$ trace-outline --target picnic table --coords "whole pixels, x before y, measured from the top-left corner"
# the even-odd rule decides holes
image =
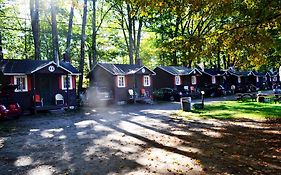
[[[237,101],[246,101],[247,99],[251,99],[252,101],[256,100],[257,94],[255,93],[237,93],[236,96]]]
[[[257,101],[260,102],[271,102],[274,96],[275,95],[270,94],[266,94],[260,93],[261,94],[257,94]],[[274,100],[275,102],[275,99]]]

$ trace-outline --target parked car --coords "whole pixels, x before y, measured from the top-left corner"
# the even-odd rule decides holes
[[[241,85],[237,86],[237,88],[235,90],[236,93],[243,93],[256,92],[257,91],[257,87],[252,84],[250,85]]]
[[[179,91],[174,89],[168,88],[161,88],[159,89],[154,91],[153,94],[153,98],[157,100],[161,100],[174,101],[179,101],[181,97],[187,97],[188,95],[189,94],[185,91]]]
[[[105,105],[109,104],[113,102],[113,95],[112,91],[105,87],[97,86],[92,86],[94,87],[90,87],[85,90],[80,95],[80,101],[81,105],[95,106],[100,105]]]
[[[202,88],[200,90],[205,92],[205,96],[213,97],[226,95],[227,93],[225,89],[222,85],[214,84],[208,84],[210,85],[206,85]]]
[[[20,106],[16,101],[13,96],[14,92],[14,90],[18,87],[14,85],[6,85],[0,87],[0,119],[10,118],[11,117],[15,118],[19,118],[22,112],[22,110]]]

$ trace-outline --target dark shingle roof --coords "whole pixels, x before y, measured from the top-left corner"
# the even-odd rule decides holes
[[[68,62],[60,61],[59,65],[60,63],[60,67],[61,66],[66,69],[70,71],[71,73],[75,74],[79,74],[79,72],[75,67],[74,68],[72,64]]]
[[[254,71],[251,71],[251,73],[255,76],[263,77],[267,74],[266,73]]]
[[[159,66],[157,67],[173,75],[190,75],[195,69],[188,68],[183,66]]]
[[[103,63],[98,63],[97,65],[101,66],[103,68],[109,72],[114,75],[121,75],[134,74],[141,70],[142,68],[146,68],[147,70],[151,72],[151,74],[153,74],[155,73],[146,67],[145,66],[141,66],[133,64],[119,64]]]
[[[52,63],[56,64],[52,61],[48,60],[28,60],[30,59],[22,60],[14,60],[10,59],[10,60],[5,59],[0,61],[0,71],[5,74],[19,73],[20,74],[31,74],[31,73]],[[65,69],[74,74],[78,74],[79,73],[76,68],[75,68],[69,63],[64,62],[60,62],[60,66]]]
[[[240,76],[250,76],[248,75],[252,72],[248,71],[242,71],[228,70],[228,71],[231,75]]]
[[[211,76],[223,76],[225,73],[225,71],[221,71],[213,69],[203,69],[205,70],[200,70],[203,74],[203,72]]]
[[[266,74],[272,77],[279,75],[278,74],[278,72],[276,71],[268,71]]]

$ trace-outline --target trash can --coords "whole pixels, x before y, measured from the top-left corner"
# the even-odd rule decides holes
[[[191,111],[191,97],[182,97],[181,100],[181,107],[183,111]]]

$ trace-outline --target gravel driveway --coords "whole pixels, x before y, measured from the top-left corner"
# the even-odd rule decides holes
[[[56,114],[48,114],[37,116],[27,116],[15,121],[5,121],[0,124],[7,131],[0,131],[0,174],[7,175],[26,174],[30,175],[73,174],[97,175],[114,174],[209,174],[252,174],[257,171],[261,174],[274,174],[281,171],[280,156],[281,149],[278,154],[268,148],[268,144],[256,151],[267,151],[268,156],[274,155],[278,157],[271,158],[257,168],[251,165],[259,163],[257,155],[253,155],[248,160],[236,157],[259,143],[243,140],[246,146],[240,147],[236,143],[242,139],[239,143],[243,144],[242,136],[254,134],[259,131],[259,140],[280,136],[280,126],[275,126],[270,129],[263,123],[251,121],[192,120],[188,121],[169,117],[169,115],[180,107],[179,103],[166,103],[150,105],[134,105],[116,106],[108,108],[86,108],[76,113]],[[280,147],[280,138],[278,143],[273,143]],[[267,130],[273,133],[262,133]],[[235,149],[227,150],[234,145]]]

